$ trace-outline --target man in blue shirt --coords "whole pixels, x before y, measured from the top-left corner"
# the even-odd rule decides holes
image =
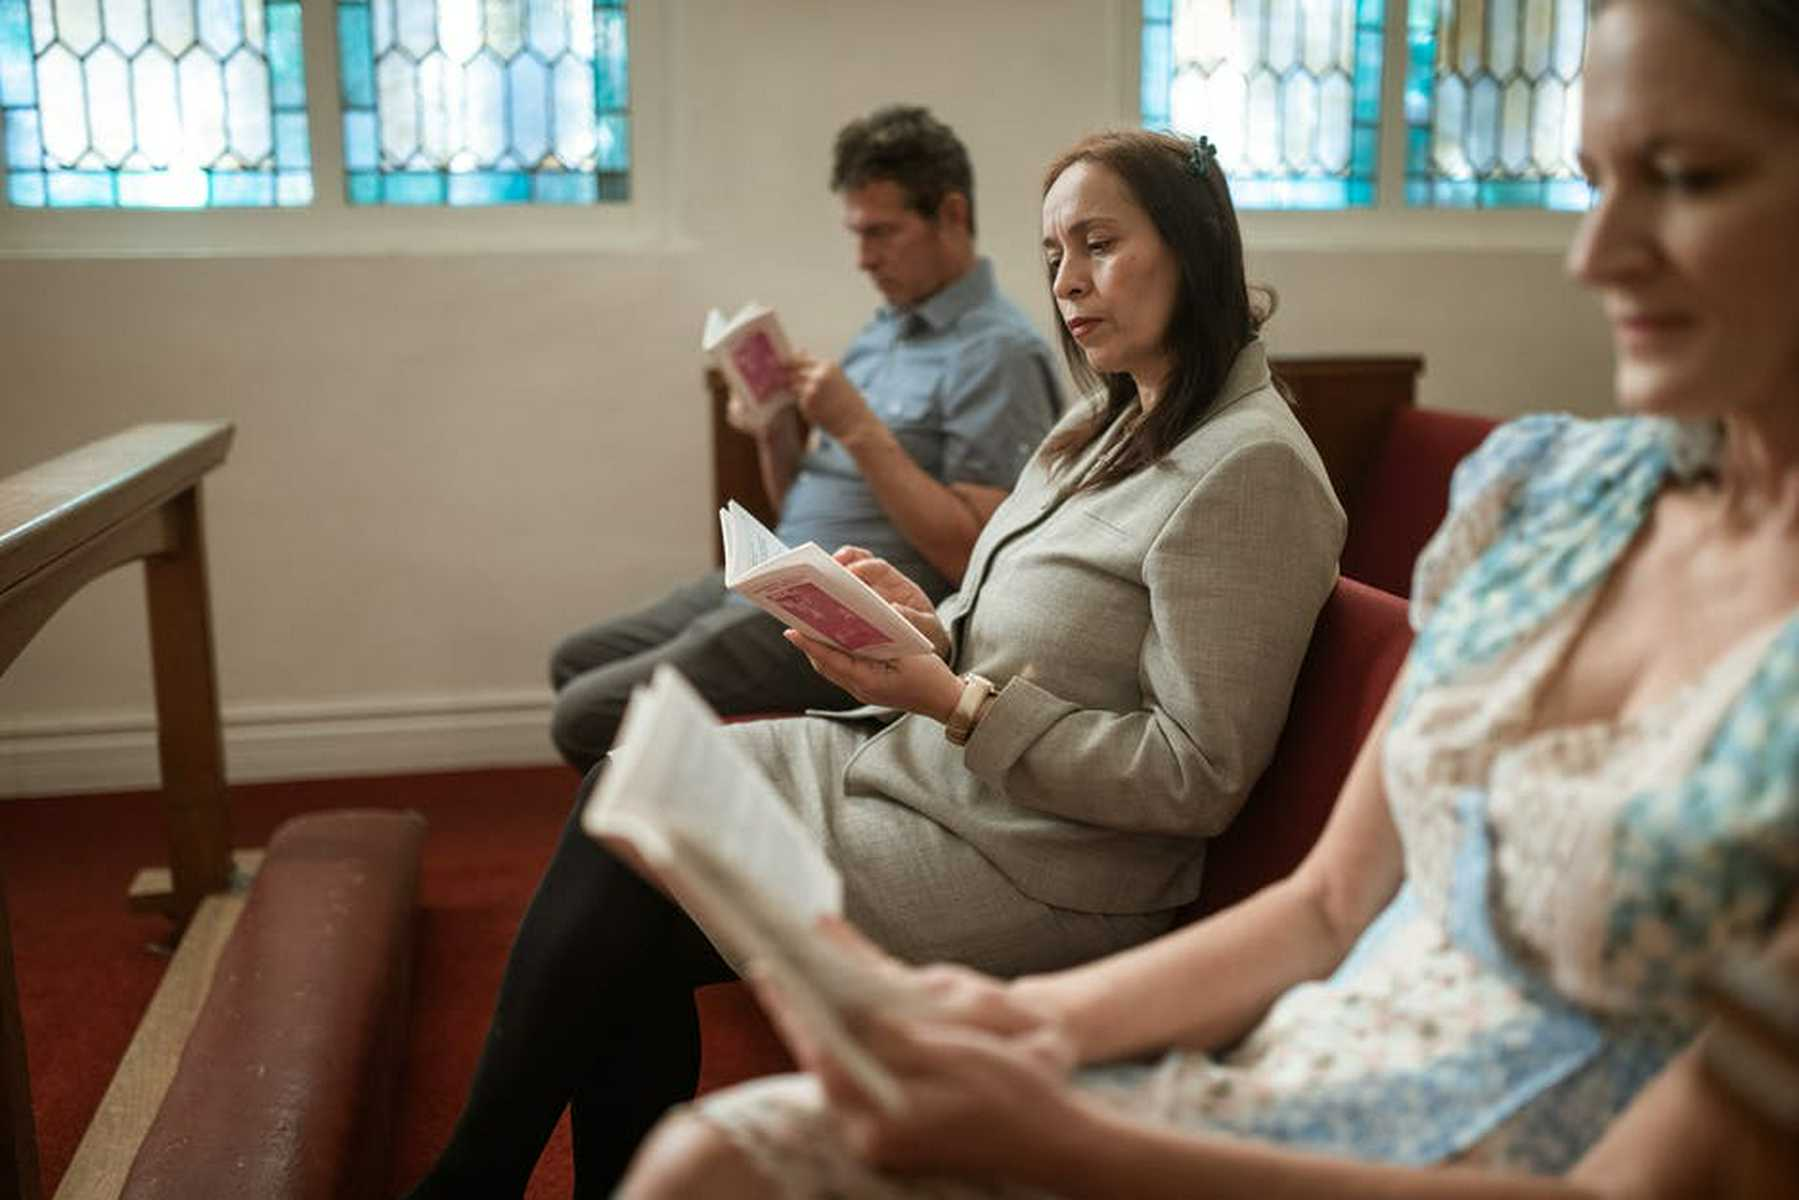
[[[975,254],[972,168],[956,134],[921,108],[894,106],[849,123],[836,138],[831,187],[842,198],[845,226],[857,241],[857,262],[886,300],[837,362],[798,352],[790,365],[798,403],[755,435],[763,482],[782,515],[775,533],[790,545],[812,540],[828,551],[853,543],[888,559],[937,599],[957,585],[976,537],[1060,412],[1058,378],[1049,349],[1019,310],[997,291],[991,263]],[[816,672],[782,636],[780,623],[730,593],[716,572],[635,613],[606,621],[562,639],[552,655],[553,739],[565,759],[584,771],[609,750],[630,691],[665,660],[678,668],[721,714],[847,706],[855,702]],[[749,433],[733,399],[733,425]]]

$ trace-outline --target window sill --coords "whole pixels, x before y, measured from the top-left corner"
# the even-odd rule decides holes
[[[144,210],[0,210],[0,259],[87,259],[205,257],[424,256],[525,253],[664,252],[688,248],[690,241],[662,214],[651,213],[641,201],[627,206],[436,208],[344,208],[170,211]]]
[[[1521,253],[1564,254],[1582,217],[1580,213],[1495,209],[1467,210],[1421,209],[1397,207],[1323,212],[1242,211],[1239,215],[1246,250],[1253,254],[1259,251]]]

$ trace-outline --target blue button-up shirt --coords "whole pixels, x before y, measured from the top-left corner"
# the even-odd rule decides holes
[[[882,307],[852,341],[841,360],[844,373],[919,466],[942,483],[964,482],[1009,489],[1060,413],[1061,399],[1051,352],[1020,310],[998,292],[990,262],[983,258],[963,276],[912,308]],[[876,499],[848,450],[820,429],[810,443],[787,494],[777,534],[790,545],[812,540],[829,552],[844,544],[858,544],[888,559],[936,599],[953,587],[902,537]]]

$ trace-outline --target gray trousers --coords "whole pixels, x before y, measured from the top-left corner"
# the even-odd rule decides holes
[[[728,603],[722,572],[715,572],[638,611],[591,626],[566,637],[554,649],[549,670],[556,694],[551,725],[552,738],[562,758],[585,773],[610,749],[633,687],[647,680],[659,662],[674,665],[721,716],[796,711],[806,708],[850,708],[857,702],[812,669],[804,657],[782,637],[782,624],[747,603]]]

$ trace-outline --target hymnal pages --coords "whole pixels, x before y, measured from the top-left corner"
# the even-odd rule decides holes
[[[722,733],[711,709],[675,669],[664,664],[634,696],[625,713],[610,762],[582,815],[583,830],[597,839],[623,839],[736,967],[767,971],[796,1015],[878,1104],[898,1106],[900,1092],[889,1071],[853,1038],[844,1018],[855,1011],[920,1012],[924,1001],[890,976],[879,973],[818,933],[817,918],[842,913],[843,881],[817,843],[752,762]]]
[[[726,585],[786,624],[860,658],[887,659],[935,652],[928,638],[882,597],[813,542],[789,548],[736,501],[720,510]]]
[[[785,365],[793,355],[775,313],[753,301],[728,319],[715,308],[708,313],[702,339],[702,349],[725,375],[735,391],[746,400],[745,415],[756,429],[765,426],[780,409],[796,400],[789,384]]]

